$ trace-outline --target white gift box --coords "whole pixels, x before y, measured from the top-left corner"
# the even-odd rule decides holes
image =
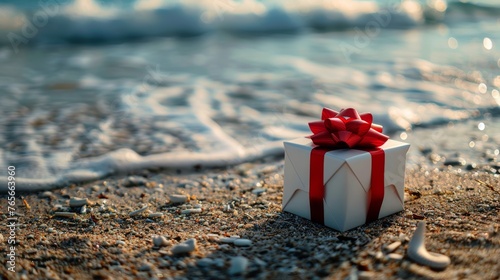
[[[340,231],[345,231],[364,224],[366,220],[368,208],[368,192],[370,188],[372,167],[371,154],[366,151],[354,149],[338,149],[329,151],[324,155],[324,163],[323,180],[325,191],[323,202],[324,216],[324,225]],[[283,210],[311,220],[309,196],[310,156],[311,150],[316,146],[306,137],[284,142],[285,150],[285,160],[283,206]],[[389,140],[380,147],[385,152],[384,181],[384,196],[378,217],[381,218],[395,213],[404,209],[404,181],[406,154],[410,145],[399,141]]]

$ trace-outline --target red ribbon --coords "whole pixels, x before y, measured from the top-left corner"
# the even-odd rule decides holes
[[[322,121],[309,122],[309,126],[314,135],[308,137],[317,145],[312,149],[310,155],[310,169],[309,196],[311,220],[323,224],[324,222],[324,195],[325,191],[324,184],[324,157],[327,152],[333,149],[350,148],[356,148],[370,152],[372,162],[371,179],[370,189],[368,195],[368,211],[366,219],[366,224],[379,218],[378,217],[384,196],[384,176],[385,154],[382,149],[377,148],[385,143],[390,138],[382,133],[382,126],[373,123],[373,118],[370,113],[358,114],[356,110],[351,108],[344,109],[339,112],[326,108],[322,110]]]

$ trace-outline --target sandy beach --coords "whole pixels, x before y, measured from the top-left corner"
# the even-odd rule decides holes
[[[18,200],[18,216],[19,229],[16,233],[16,273],[8,272],[5,266],[1,267],[2,279],[276,279],[403,279],[498,279],[500,275],[500,221],[499,212],[500,202],[499,177],[487,171],[459,172],[455,169],[406,171],[405,211],[361,227],[342,233],[281,211],[281,202],[283,183],[283,162],[281,158],[270,158],[260,162],[243,164],[229,169],[188,171],[158,170],[143,171],[139,174],[115,176],[107,179],[45,192],[24,195],[25,204]],[[448,255],[451,259],[451,265],[443,271],[436,271],[414,263],[407,258],[406,249],[417,223],[423,219],[427,222],[427,250]],[[196,240],[196,249],[189,253],[173,254],[173,246],[192,238]],[[85,207],[68,207],[70,199],[75,197],[87,199]],[[230,236],[251,240],[251,244],[233,245]],[[183,195],[186,202],[172,203],[170,196],[176,194]],[[75,212],[73,217],[58,217],[56,212]],[[3,244],[10,233],[4,226],[1,230]],[[155,245],[152,238],[159,235],[165,237]],[[402,245],[393,245],[390,252],[385,247],[399,241]],[[3,246],[0,252],[5,256],[7,247]],[[130,213],[146,207],[141,213]],[[2,209],[2,219],[8,214]]]
[[[0,2],[0,217],[0,280],[35,279],[350,279],[500,279],[500,1],[486,0],[352,0],[310,1],[242,0],[109,0],[27,1],[5,0]],[[282,210],[285,169],[283,141],[315,134],[317,140],[334,148],[374,148],[388,142],[382,132],[394,140],[409,143],[404,180],[404,210],[342,233]],[[401,210],[403,150],[398,155],[370,150],[371,160],[356,158],[348,168],[365,177],[358,180],[370,198],[368,219],[375,215],[383,197],[397,202],[379,212]],[[445,256],[444,269],[437,270],[415,262],[414,233],[425,225],[425,249]],[[312,178],[310,204],[322,205],[324,169],[307,166]],[[363,191],[359,188],[344,196],[328,193],[337,206]],[[320,165],[326,161],[305,152],[293,159],[298,162],[310,155]],[[340,118],[326,108],[350,111]],[[313,218],[322,217],[321,207],[313,207]],[[398,189],[399,194],[385,192],[384,187]],[[364,221],[365,211],[360,211],[356,221]]]

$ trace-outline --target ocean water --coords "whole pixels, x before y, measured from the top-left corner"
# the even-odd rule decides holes
[[[307,122],[318,119],[323,106],[337,109],[353,107],[363,112],[372,112],[376,121],[395,139],[429,127],[438,129],[451,123],[474,122],[490,128],[498,123],[500,114],[500,4],[496,1],[310,1],[240,1],[218,0],[196,1],[84,1],[3,1],[0,6],[0,169],[16,166],[18,188],[25,190],[44,189],[103,177],[118,172],[136,171],[145,168],[191,168],[195,166],[224,166],[282,153],[282,140],[308,135]]]

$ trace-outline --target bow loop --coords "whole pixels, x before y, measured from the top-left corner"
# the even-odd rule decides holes
[[[316,145],[333,148],[369,148],[378,147],[384,144],[390,138],[386,135],[382,134],[383,127],[373,123],[373,116],[369,113],[358,114],[356,110],[352,108],[342,109],[340,113],[328,108],[323,108],[322,113],[321,121],[310,122],[309,126],[314,135],[308,136]]]

